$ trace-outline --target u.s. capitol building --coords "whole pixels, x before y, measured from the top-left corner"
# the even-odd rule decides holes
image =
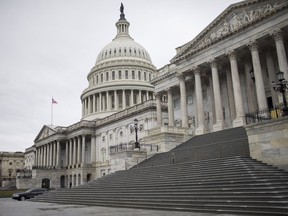
[[[176,49],[177,53],[170,63],[157,70],[153,64],[146,49],[132,39],[129,33],[129,23],[126,19],[122,6],[120,18],[116,23],[117,33],[113,41],[104,47],[98,55],[95,65],[88,74],[88,87],[81,93],[82,111],[82,119],[75,124],[65,127],[44,125],[34,141],[34,159],[32,173],[31,186],[55,188],[72,186],[76,186],[119,170],[127,169],[155,154],[167,151],[195,136],[234,127],[245,126],[249,140],[249,148],[251,157],[288,170],[288,120],[284,113],[272,109],[275,105],[284,104],[286,94],[279,93],[271,83],[276,82],[279,71],[283,72],[284,78],[288,80],[287,48],[288,22],[288,2],[284,0],[248,0],[232,4],[192,40]],[[268,111],[260,116],[250,119],[255,111]],[[135,136],[137,131],[140,148],[135,148]]]

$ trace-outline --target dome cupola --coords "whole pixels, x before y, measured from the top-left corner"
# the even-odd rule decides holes
[[[129,34],[129,28],[130,24],[125,17],[123,4],[121,2],[120,13],[121,11],[120,18],[116,23],[117,33],[115,38],[107,45],[102,49],[98,55],[95,65],[87,76],[89,85],[83,92],[81,96],[82,104],[82,120],[90,120],[101,119],[105,117],[144,102],[153,98],[154,90],[154,86],[149,83],[156,74],[156,67],[153,65],[149,55],[145,48],[133,40],[133,39]]]

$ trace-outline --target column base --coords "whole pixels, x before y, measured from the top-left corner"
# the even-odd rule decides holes
[[[205,125],[201,125],[197,127],[195,131],[195,135],[201,135],[207,133],[208,131],[207,127]]]
[[[213,132],[220,131],[227,128],[227,126],[225,122],[223,121],[218,121],[217,123],[213,125]]]
[[[246,124],[245,119],[244,117],[240,116],[236,117],[233,121],[233,127],[237,127],[244,126]]]

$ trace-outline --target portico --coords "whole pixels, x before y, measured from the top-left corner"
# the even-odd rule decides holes
[[[157,94],[168,95],[168,111],[169,125],[175,125],[175,121],[182,121],[182,127],[191,127],[195,135],[201,134],[211,131],[221,130],[227,127],[235,127],[245,125],[245,113],[257,110],[266,110],[279,103],[278,95],[271,89],[271,82],[275,80],[276,73],[280,70],[287,76],[287,59],[286,54],[287,50],[284,45],[284,38],[287,37],[288,29],[287,21],[288,17],[287,13],[280,11],[287,7],[287,2],[280,2],[273,5],[265,3],[241,9],[233,11],[229,8],[194,39],[183,46],[178,48],[176,56],[171,60],[171,64],[159,71],[159,75],[152,82],[156,87]],[[179,89],[176,94],[171,95],[171,89]],[[188,123],[190,119],[195,119],[195,125]],[[254,80],[249,76],[252,71],[255,75]],[[180,107],[178,108],[177,102],[180,98]],[[192,103],[187,102],[190,96]],[[274,16],[276,10],[279,16]]]

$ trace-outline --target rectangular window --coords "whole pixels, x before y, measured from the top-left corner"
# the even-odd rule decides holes
[[[174,100],[174,107],[175,109],[180,108],[180,98],[178,98]]]
[[[135,79],[135,73],[136,72],[132,71],[132,79]]]
[[[193,102],[193,100],[192,95],[188,95],[187,98],[187,104],[192,104]]]
[[[126,69],[125,74],[125,79],[128,79],[128,71]]]
[[[141,80],[141,73],[142,72],[138,71],[138,79]]]

